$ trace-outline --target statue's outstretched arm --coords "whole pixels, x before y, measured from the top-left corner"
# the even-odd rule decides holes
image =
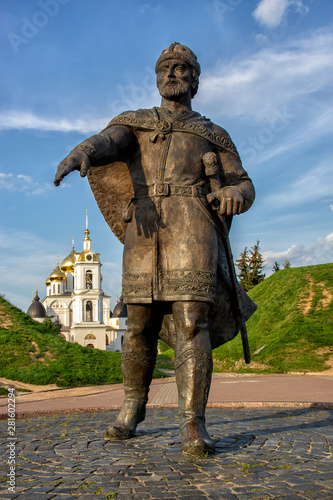
[[[59,164],[55,178],[54,183],[57,187],[66,175],[75,170],[79,170],[82,178],[87,175],[88,169],[92,166],[107,164],[116,161],[124,161],[131,156],[135,147],[135,136],[129,129],[123,126],[111,126],[102,133],[92,136],[84,141],[72,150],[68,156]]]

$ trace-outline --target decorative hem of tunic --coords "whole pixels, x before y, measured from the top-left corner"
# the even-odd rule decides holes
[[[124,301],[126,303],[150,303],[153,301],[178,301],[180,300],[214,302],[216,297],[216,281],[217,283],[216,273],[205,271],[180,270],[178,271],[163,271],[158,272],[158,281],[156,289],[153,288],[152,276],[150,273],[132,274],[127,274],[123,276],[122,286]]]

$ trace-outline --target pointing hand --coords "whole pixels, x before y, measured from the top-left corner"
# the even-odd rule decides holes
[[[79,170],[81,177],[85,177],[90,166],[90,161],[88,155],[83,151],[78,150],[74,150],[59,164],[56,175],[54,181],[55,186],[59,185],[65,176],[66,176],[71,172],[75,170]]]

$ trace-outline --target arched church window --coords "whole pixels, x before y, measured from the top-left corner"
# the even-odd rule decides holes
[[[106,345],[109,345],[109,338],[107,334],[106,335]]]
[[[86,321],[93,321],[93,310],[92,303],[91,301],[87,301],[86,304]]]
[[[92,271],[88,270],[87,272],[86,270],[86,289],[92,289],[93,287],[93,276]]]

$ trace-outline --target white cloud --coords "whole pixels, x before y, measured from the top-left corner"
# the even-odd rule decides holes
[[[308,8],[303,5],[301,0],[261,0],[254,11],[253,15],[257,22],[266,26],[270,28],[274,28],[278,26],[282,21],[285,15],[290,7],[295,8],[299,12],[308,12]]]
[[[157,13],[161,11],[162,9],[162,8],[161,4],[152,5],[148,3],[144,3],[146,4],[140,4],[138,7],[141,14],[144,14],[150,11],[154,13]]]
[[[328,95],[326,105],[330,102],[329,86],[331,85],[331,63],[333,52],[333,34],[324,32],[318,32],[305,38],[291,39],[271,47],[261,49],[249,56],[238,60],[224,61],[219,61],[211,71],[205,73],[201,80],[197,102],[201,109],[216,114],[219,109],[222,116],[231,118],[245,116],[254,120],[254,122],[269,120],[274,112],[298,103],[303,104],[305,100],[322,98],[319,92],[327,91]]]
[[[300,244],[295,244],[283,251],[275,251],[273,250],[262,252],[263,257],[265,261],[265,265],[268,272],[272,269],[275,261],[281,264],[286,260],[290,261],[292,267],[296,267],[320,264],[333,262],[333,232],[323,238],[319,238],[310,248]]]
[[[52,262],[56,262],[56,256],[55,252],[61,252],[65,258],[66,252],[66,246],[52,241],[48,241],[41,238],[29,231],[11,230],[0,230],[0,241],[1,255],[0,272],[2,277],[1,282],[1,291],[18,306],[25,310],[29,307],[31,295],[35,289],[37,281],[40,292],[40,296],[43,297],[45,292],[45,280],[52,271]],[[18,293],[18,282],[19,288],[21,293]]]
[[[22,192],[28,196],[40,195],[48,192],[53,187],[48,184],[41,185],[37,182],[33,180],[31,176],[20,174],[4,173],[0,172],[0,188],[12,192],[17,191]]]
[[[66,118],[47,118],[41,117],[29,112],[11,110],[3,112],[0,118],[0,129],[6,130],[7,129],[34,129],[46,131],[76,132],[87,133],[95,133],[104,128],[109,121],[109,118],[93,118],[89,117],[85,118],[81,118],[72,121]]]
[[[287,0],[261,0],[253,13],[253,15],[257,21],[261,24],[267,25],[269,27],[274,27],[278,26],[281,22],[284,14],[288,7],[289,1]]]
[[[333,171],[331,162],[323,163],[306,172],[301,172],[296,180],[288,186],[285,184],[280,192],[267,196],[265,202],[267,205],[271,205],[281,208],[285,208],[289,206],[299,205],[303,203],[312,203],[316,200],[333,197],[332,187],[333,185]]]
[[[330,207],[333,212],[333,205],[331,204],[330,203]]]
[[[252,120],[253,127],[257,124],[263,125],[273,117],[276,112],[281,112],[285,107],[290,114],[299,106],[303,106],[300,112],[304,124],[304,116],[311,114],[315,103],[320,108],[322,100],[326,108],[333,105],[328,89],[331,84],[331,63],[333,52],[333,34],[326,32],[317,32],[304,38],[292,39],[268,48],[263,48],[246,57],[229,61],[219,61],[214,68],[204,73],[200,81],[199,93],[195,100],[195,108],[214,116],[215,120],[220,117],[233,119],[246,116],[247,120]],[[85,135],[96,133],[105,127],[110,118],[127,109],[151,107],[159,98],[155,86],[154,69],[146,67],[147,71],[139,85],[118,86],[114,99],[108,103],[108,116],[96,117],[96,110],[89,116],[80,116],[76,119],[38,116],[36,113],[18,110],[8,110],[3,112],[0,118],[0,129],[31,129],[47,131],[79,132]],[[309,106],[304,110],[304,102],[309,102]]]
[[[287,137],[277,143],[272,140],[271,142],[271,146],[268,144],[261,153],[255,156],[255,164],[267,164],[267,162],[278,155],[285,154],[291,150],[295,151],[300,148],[304,149],[309,145],[315,144],[316,140],[321,140],[327,135],[331,136],[333,129],[333,106],[332,108],[317,111],[317,115],[312,115],[307,122],[304,118],[301,126],[295,126],[298,118],[294,115],[290,115],[289,121],[285,121],[287,128],[290,124],[292,125],[291,130]],[[247,146],[250,144],[250,136],[244,145]],[[257,140],[260,139],[260,129],[256,136]],[[273,115],[273,120],[276,115]]]
[[[122,276],[122,272],[121,268],[117,264],[110,262],[103,262],[102,272],[103,278],[103,287],[105,287],[105,290],[111,291],[114,299],[121,289]]]
[[[42,299],[46,293],[45,282],[47,278],[52,271],[53,263],[56,263],[57,253],[60,256],[59,261],[60,263],[69,253],[71,249],[71,241],[63,243],[59,240],[55,241],[40,237],[30,231],[24,231],[16,229],[0,229],[0,243],[1,257],[0,264],[1,286],[0,292],[15,305],[25,311],[29,308],[32,294],[36,289],[36,282],[38,282],[39,295]],[[106,262],[102,260],[103,288],[106,294],[112,295],[111,303],[114,303],[115,299],[121,288],[121,265],[111,262]]]

